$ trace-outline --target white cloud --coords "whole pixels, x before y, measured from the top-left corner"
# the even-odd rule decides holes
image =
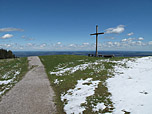
[[[26,37],[25,36],[21,36],[21,38],[25,39]]]
[[[134,34],[133,32],[129,33],[126,35],[130,36]]]
[[[138,40],[144,40],[144,38],[143,37],[139,37]]]
[[[1,47],[4,48],[14,50],[41,50],[58,51],[83,51],[81,50],[95,51],[95,47],[96,47],[95,43],[90,43],[86,42],[81,44],[71,43],[72,44],[52,43],[48,44],[46,43],[38,44],[30,43],[31,42],[24,44],[9,43],[11,44],[4,43],[0,44],[0,49]],[[144,42],[140,40],[133,38],[129,38],[127,39],[123,39],[119,41],[99,42],[98,45],[98,50],[116,50],[114,51],[121,50],[151,50],[152,42],[152,41],[146,42]]]
[[[26,47],[26,50],[31,50],[31,49],[36,50],[49,49],[47,48],[51,45],[47,45],[46,43],[39,44],[31,43],[27,43],[25,47]],[[23,45],[22,47],[24,47]],[[21,47],[21,46],[20,45],[20,47]]]
[[[27,43],[27,46],[33,46],[33,44],[31,43]]]
[[[150,46],[151,44],[152,46],[152,41],[147,42],[143,42],[139,40],[138,40],[135,38],[130,38],[126,39],[122,39],[121,41],[113,42],[108,42],[102,43],[101,49],[104,50],[104,49],[107,50],[145,50],[143,49],[147,50],[145,49],[149,50]]]
[[[22,48],[24,47],[19,47],[20,50],[24,49]]]
[[[83,45],[89,45],[89,43],[83,43]]]
[[[42,48],[43,48],[47,46],[48,45],[44,43],[39,46]]]
[[[108,42],[109,45],[113,45],[113,42]]]
[[[132,42],[130,41],[135,40],[135,38],[130,38],[126,39],[123,39],[120,41],[125,42]]]
[[[152,41],[149,41],[148,44],[151,45],[152,45]]]
[[[122,39],[122,43],[123,42],[127,41],[127,39]]]
[[[113,45],[113,42],[107,42],[107,46],[110,47],[114,46]]]
[[[118,34],[123,32],[125,30],[124,26],[125,27],[124,25],[120,25],[114,28],[109,28],[105,30],[106,32],[105,33],[109,34],[110,33],[114,33]]]
[[[61,42],[57,42],[58,45],[61,45]]]
[[[105,39],[113,39],[111,40],[115,39],[115,37],[109,36],[104,36]]]
[[[27,40],[25,41],[29,41],[34,40],[34,38],[30,38],[25,36],[21,36],[21,38]]]
[[[5,44],[3,45],[7,48],[11,47],[11,44]]]
[[[114,45],[119,47],[120,46],[120,42],[115,42],[113,43]]]
[[[0,44],[0,48],[9,48],[13,46],[13,44]]]
[[[7,34],[3,35],[1,38],[0,36],[1,39],[5,39],[13,37],[13,35],[11,34]]]
[[[141,41],[137,41],[137,45],[142,45],[142,42]]]
[[[130,41],[135,40],[135,38],[129,38],[126,40]]]
[[[23,29],[17,28],[0,28],[0,32],[4,32],[17,31],[25,31]]]
[[[75,44],[69,44],[69,47],[75,47],[76,49],[77,45]]]

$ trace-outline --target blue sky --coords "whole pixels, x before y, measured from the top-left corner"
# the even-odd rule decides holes
[[[36,51],[40,50],[45,51],[65,51],[72,50],[74,51],[95,50],[95,36],[90,36],[90,34],[95,32],[96,25],[100,26],[98,30],[100,32],[105,32],[105,34],[99,36],[99,50],[111,50],[118,51],[116,50],[133,51],[152,51],[152,0],[0,0],[0,48],[10,49],[11,50]]]

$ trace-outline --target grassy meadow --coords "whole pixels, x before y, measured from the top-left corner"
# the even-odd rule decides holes
[[[0,62],[0,96],[1,96],[7,92],[8,90],[12,88],[14,84],[18,82],[18,81],[22,79],[22,78],[28,70],[28,62],[27,58],[17,58],[13,59],[1,59]]]
[[[76,86],[78,82],[78,80],[85,80],[91,78],[91,79],[92,80],[82,84],[87,86],[85,87],[92,86],[93,81],[100,81],[98,85],[95,89],[95,91],[93,95],[89,96],[86,98],[86,102],[85,102],[80,105],[86,109],[82,112],[85,114],[92,114],[105,113],[112,112],[114,108],[111,99],[110,100],[111,93],[108,92],[108,88],[106,87],[106,83],[105,81],[109,78],[113,76],[114,70],[114,66],[118,63],[116,62],[110,62],[113,61],[117,61],[122,59],[124,59],[120,57],[107,59],[105,58],[99,58],[83,56],[69,55],[54,55],[50,56],[40,56],[40,58],[45,67],[47,75],[56,94],[55,101],[57,107],[57,111],[59,114],[63,114],[65,113],[64,106],[69,102],[65,99],[61,101],[61,97],[67,94],[69,95],[73,93],[68,92],[70,91],[68,90],[73,90]],[[97,106],[98,103],[103,103],[107,107],[102,110],[94,110],[93,108]],[[124,64],[120,64],[125,67],[125,62]],[[77,88],[80,89],[82,88]]]

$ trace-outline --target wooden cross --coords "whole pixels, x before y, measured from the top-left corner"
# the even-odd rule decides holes
[[[96,55],[95,55],[97,58],[98,54],[98,48],[97,50],[98,44],[98,35],[100,34],[104,34],[104,32],[100,33],[98,33],[98,25],[96,25],[96,33],[92,34],[89,35],[96,35]]]

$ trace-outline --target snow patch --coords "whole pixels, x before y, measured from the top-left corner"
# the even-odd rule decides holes
[[[14,71],[12,70],[8,72],[1,77],[4,79],[5,79],[9,78],[9,74],[10,74]]]
[[[135,58],[133,62],[133,60],[128,60],[118,61],[116,62],[122,64],[126,63],[126,68],[120,65],[118,65],[114,67],[115,71],[115,76],[107,80],[107,84],[109,92],[113,93],[111,98],[113,102],[113,104],[115,108],[113,114],[124,114],[124,112],[129,112],[132,114],[151,114],[152,104],[152,61],[152,57],[143,57],[141,58]]]
[[[0,81],[0,85],[4,84],[5,85],[6,85],[12,81],[14,80],[12,79],[8,80],[6,80]]]
[[[58,71],[56,72],[54,72],[50,71],[50,74],[55,74],[57,76],[69,75],[79,70],[83,71],[84,70],[88,68],[91,69],[95,70],[95,72],[100,72],[102,68],[103,69],[104,69],[104,65],[102,65],[102,63],[103,61],[106,62],[110,60],[98,60],[92,63],[91,62],[89,63],[81,64],[74,67],[65,68],[65,67],[58,67],[60,66],[62,66],[60,63],[57,68],[56,66],[55,69],[56,67]],[[100,64],[101,65],[100,68],[96,68],[95,65],[97,65]],[[67,66],[66,63],[65,66]]]
[[[0,85],[2,85],[2,84],[6,85],[14,80],[19,73],[20,75],[20,71],[16,71],[13,78],[12,79],[0,81]],[[5,74],[3,77],[7,78],[6,77]],[[6,74],[8,75],[7,72]]]
[[[0,81],[0,85],[6,85],[13,82],[14,83],[16,83],[15,78],[16,80],[16,76],[20,74],[20,71],[15,71],[13,78],[8,80],[4,80]],[[13,86],[11,84],[6,87],[8,88],[6,88],[2,91],[0,91],[0,96],[2,94],[11,87]],[[8,77],[9,73],[7,73],[2,77],[5,78],[9,77],[9,75]],[[20,68],[20,70],[21,70],[21,69]],[[12,72],[12,71],[11,70],[11,72]]]
[[[92,81],[92,78],[87,78],[89,79],[83,80],[82,79],[77,81],[77,84],[74,89],[72,89],[68,90],[66,94],[61,94],[61,101],[66,101],[64,108],[65,112],[68,114],[73,114],[71,113],[78,114],[82,114],[85,109],[85,107],[81,106],[81,104],[86,103],[86,98],[94,94],[95,89],[97,88],[100,81]]]
[[[61,70],[58,71],[56,72],[50,72],[50,74],[54,74],[58,76],[63,76],[64,74],[64,73],[68,72],[68,74],[71,74],[77,71],[77,70],[81,70],[81,71],[86,69],[90,64],[91,63],[86,63],[88,64],[81,64],[74,67],[65,68],[65,70],[62,66],[62,68],[57,68]]]
[[[0,91],[0,95],[4,94],[5,92],[6,91],[10,89],[8,88],[6,88],[2,91]]]
[[[58,84],[64,80],[61,80],[55,79],[54,84]]]
[[[59,83],[58,79],[55,79],[54,84],[59,84]]]
[[[105,103],[97,103],[97,105],[95,106],[93,106],[93,111],[96,112],[96,111],[99,112],[99,110],[103,110],[107,107],[103,104]]]

